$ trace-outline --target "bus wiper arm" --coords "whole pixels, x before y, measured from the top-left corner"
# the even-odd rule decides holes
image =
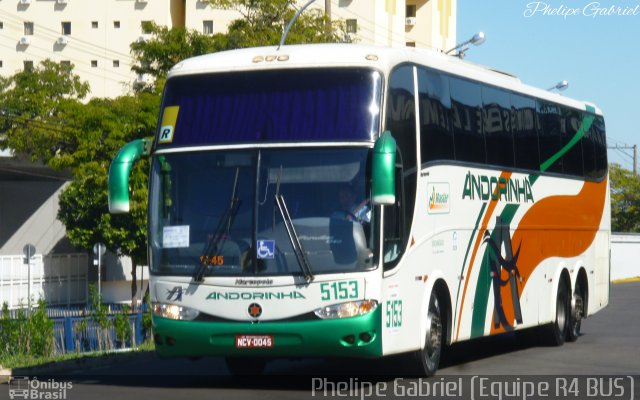
[[[307,283],[313,281],[314,277],[307,255],[303,248],[294,226],[284,198],[282,194],[276,194],[274,199],[279,210],[285,226],[286,230],[294,251],[294,253]]]
[[[214,250],[213,259],[216,259],[221,251],[221,245],[226,241],[236,216],[239,205],[239,200],[237,196],[237,190],[239,174],[239,167],[236,171],[232,194],[229,206],[219,220],[211,240],[209,240],[200,257],[198,266],[194,274],[193,279],[196,282],[202,282],[205,274],[210,264],[211,254]]]

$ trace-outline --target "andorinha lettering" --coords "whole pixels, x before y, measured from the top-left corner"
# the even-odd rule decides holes
[[[496,200],[519,203],[534,202],[531,185],[528,178],[519,179],[481,175],[473,175],[470,171],[466,174],[463,192],[462,199],[468,198],[472,200],[478,199],[483,201]]]
[[[304,295],[297,291],[283,292],[219,292],[213,291],[205,298],[208,300],[261,300],[284,299],[305,299]]]

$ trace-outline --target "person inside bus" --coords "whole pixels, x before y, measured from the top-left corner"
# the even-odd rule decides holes
[[[341,218],[350,221],[356,221],[362,224],[371,222],[371,210],[369,206],[369,199],[367,198],[359,202],[354,189],[351,185],[347,184],[341,186],[338,192],[338,201],[340,210],[333,213],[332,218]]]

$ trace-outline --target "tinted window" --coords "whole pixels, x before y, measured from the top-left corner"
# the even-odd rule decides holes
[[[380,73],[365,69],[345,68],[341,69],[318,69],[248,72],[188,75],[175,77],[168,80],[163,103],[163,133],[173,131],[172,135],[167,134],[167,140],[159,142],[161,146],[183,146],[212,144],[287,141],[344,141],[355,140],[372,141],[379,131]]]
[[[482,88],[483,110],[483,124],[486,143],[487,159],[487,163],[504,167],[514,167],[514,158],[513,138],[511,133],[510,118],[510,109],[511,107],[509,93],[507,91],[483,85]]]
[[[589,130],[585,134],[581,140],[582,144],[583,155],[584,175],[587,178],[597,178],[599,177],[597,169],[596,158],[596,150],[597,140],[594,126],[596,121],[594,121]]]
[[[413,66],[405,65],[394,70],[390,77],[387,104],[387,114],[386,129],[390,131],[396,140],[398,152],[396,162],[401,164],[401,169],[396,169],[396,205],[385,213],[385,242],[383,251],[384,255],[385,267],[389,268],[394,266],[407,245],[413,215],[416,192],[417,176],[417,158],[416,139],[417,141],[415,110],[416,106],[415,99]]]
[[[562,157],[558,154],[561,148],[561,117],[559,107],[552,103],[542,101],[538,101],[537,106],[537,113],[539,124],[538,128],[540,152],[540,161],[541,163],[540,170],[550,172],[563,173]]]
[[[422,162],[437,160],[454,160],[454,145],[451,121],[451,104],[449,84],[449,77],[441,73],[424,69],[418,69],[420,122],[421,126],[421,152]]]
[[[592,126],[594,134],[595,140],[596,165],[597,177],[603,177],[606,173],[608,167],[607,160],[606,134],[605,129],[605,125],[603,117],[597,116]]]
[[[394,70],[390,78],[389,87],[389,94],[387,102],[387,119],[386,130],[390,130],[397,143],[397,145],[401,152],[404,167],[411,166],[415,167],[417,155],[416,144],[415,98],[414,94],[413,67],[406,65],[398,68]]]
[[[463,79],[450,77],[450,86],[452,109],[452,122],[454,134],[454,142],[456,155],[456,159],[461,161],[482,163],[486,163],[485,142],[482,130],[482,102],[480,85]]]
[[[511,121],[510,125],[514,137],[515,157],[515,167],[537,171],[540,167],[538,139],[535,122],[536,116],[536,105],[534,99],[524,96],[515,94],[511,94]]]
[[[563,162],[564,174],[583,177],[583,172],[582,149],[581,142],[576,135],[577,135],[582,124],[583,120],[583,114],[578,110],[562,107],[561,114],[562,147],[567,150],[563,156]]]

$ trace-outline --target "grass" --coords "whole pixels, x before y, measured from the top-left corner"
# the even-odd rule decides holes
[[[35,367],[44,365],[72,360],[77,360],[98,358],[105,357],[116,357],[120,354],[128,354],[132,352],[147,352],[154,351],[155,347],[153,341],[146,341],[137,348],[129,351],[122,352],[115,350],[104,351],[100,352],[82,353],[78,353],[74,352],[60,355],[55,355],[47,357],[37,357],[30,355],[0,355],[0,366],[11,369],[22,368]]]

